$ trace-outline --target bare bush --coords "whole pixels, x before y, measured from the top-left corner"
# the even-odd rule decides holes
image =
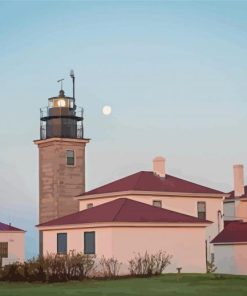
[[[71,251],[66,257],[67,269],[67,271],[69,279],[81,279],[89,277],[93,275],[95,267],[95,260],[96,256],[94,255],[86,255],[82,253],[76,253],[75,251]]]
[[[99,265],[101,274],[105,277],[111,278],[115,277],[119,275],[119,273],[122,263],[120,262],[115,258],[114,257],[110,258],[105,258],[103,255],[99,261]]]
[[[211,259],[211,261],[208,261],[207,259],[206,265],[207,269],[207,273],[214,273],[217,269],[216,265],[215,264],[214,255]]]
[[[35,281],[50,282],[61,282],[71,280],[80,280],[91,277],[99,277],[112,278],[118,276],[122,263],[115,258],[106,258],[103,256],[98,262],[98,266],[96,266],[94,255],[86,255],[82,253],[76,253],[75,250],[66,255],[56,254],[48,254],[45,256],[41,256],[29,260],[22,264],[20,263],[15,263],[4,266],[0,271],[0,280],[9,281],[27,281],[31,282]],[[148,276],[161,274],[170,263],[172,257],[162,250],[154,254],[149,255],[147,252],[143,255],[139,253],[132,259],[129,262],[129,267],[130,275],[135,276],[139,276],[141,275]]]
[[[157,275],[161,274],[170,263],[172,256],[161,250],[155,254],[148,255],[147,250],[143,256],[139,253],[132,259],[129,262],[129,270],[131,275]]]

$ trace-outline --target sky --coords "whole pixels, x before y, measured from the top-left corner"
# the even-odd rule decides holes
[[[72,95],[72,86],[69,72],[73,68],[76,78],[76,103],[84,108],[84,124],[85,136],[92,139],[86,150],[86,190],[90,189],[141,170],[152,170],[152,158],[162,154],[166,159],[166,173],[227,192],[233,188],[232,165],[240,162],[247,167],[247,139],[246,135],[247,119],[247,17],[247,2],[229,1],[179,1],[39,1],[0,1],[0,170],[0,220],[26,230],[26,258],[38,254],[38,236],[35,226],[38,222],[38,150],[32,141],[39,138],[39,108],[47,105],[47,99],[58,94],[59,88],[58,79],[65,78],[64,85],[65,95]],[[110,116],[101,115],[103,105],[109,105],[113,108]]]

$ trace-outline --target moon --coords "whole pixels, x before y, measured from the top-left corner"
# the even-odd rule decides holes
[[[102,111],[103,115],[106,115],[107,116],[111,114],[112,110],[111,106],[106,105],[106,106],[103,107]]]

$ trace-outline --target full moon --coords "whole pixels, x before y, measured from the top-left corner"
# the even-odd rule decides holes
[[[102,110],[102,113],[105,115],[110,115],[112,111],[111,106],[104,106]]]

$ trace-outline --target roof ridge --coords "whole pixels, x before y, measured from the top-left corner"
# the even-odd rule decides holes
[[[114,216],[112,221],[115,221],[116,218],[122,209],[127,200],[126,198],[122,198],[123,200],[123,201],[120,207],[117,212]]]

